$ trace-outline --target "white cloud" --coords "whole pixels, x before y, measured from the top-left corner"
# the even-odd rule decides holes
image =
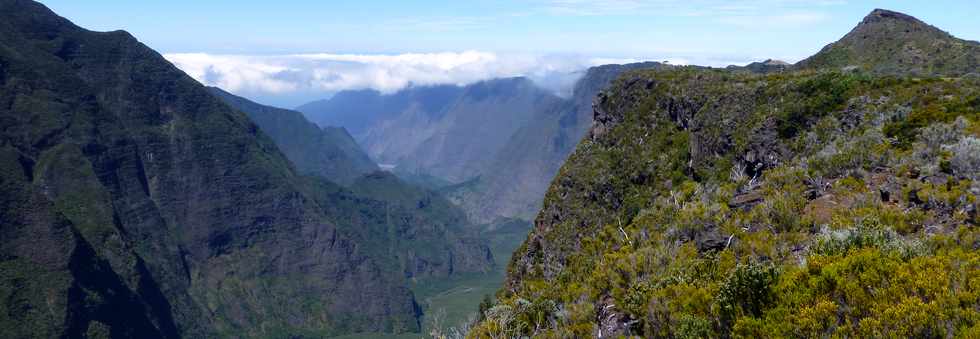
[[[590,58],[574,55],[551,55],[543,56],[521,55],[502,55],[494,53],[477,51],[396,54],[392,55],[366,54],[330,54],[326,53],[261,56],[237,55],[221,55],[201,53],[177,53],[163,55],[169,60],[192,77],[207,85],[217,86],[230,91],[276,95],[281,95],[299,92],[333,92],[352,89],[373,89],[388,93],[413,85],[455,84],[462,85],[492,78],[523,76],[541,80],[543,85],[558,91],[568,84],[554,83],[553,79],[574,79],[568,76],[589,67],[602,64],[636,62],[637,59]]]

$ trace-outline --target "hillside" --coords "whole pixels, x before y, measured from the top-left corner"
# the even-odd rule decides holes
[[[980,67],[980,43],[956,38],[948,33],[908,15],[886,10],[876,9],[866,17],[850,32],[840,40],[824,47],[819,53],[796,64],[795,67],[807,69],[857,67],[877,73],[894,75],[903,74],[922,76],[937,75],[960,76],[968,74],[977,74]]]
[[[141,338],[216,337],[319,337],[356,332],[403,332],[420,330],[420,311],[407,282],[410,276],[443,276],[457,272],[488,270],[493,264],[486,247],[457,234],[457,213],[423,206],[429,200],[389,202],[344,188],[317,177],[302,176],[269,136],[245,114],[225,104],[205,88],[124,31],[94,32],[77,27],[34,1],[0,0],[0,173],[0,326],[4,337],[137,337]],[[366,238],[364,232],[382,232],[387,236]],[[415,243],[428,247],[405,249]]]
[[[349,188],[340,187],[320,178],[315,177],[309,178],[307,189],[326,215],[337,222],[339,228],[354,240],[382,266],[384,271],[401,276],[400,283],[407,286],[415,278],[444,278],[463,273],[482,273],[492,269],[494,260],[487,245],[480,242],[463,211],[436,193],[407,184],[388,172],[377,171],[361,177],[354,181]]]
[[[596,98],[592,128],[552,181],[532,232],[510,263],[507,282],[470,336],[615,337],[637,335],[648,337],[973,337],[980,335],[977,312],[980,272],[976,225],[980,170],[980,78],[960,76],[964,69],[935,67],[954,64],[977,56],[943,56],[903,72],[887,72],[889,65],[903,64],[902,55],[894,53],[888,59],[853,53],[850,60],[869,60],[866,67],[843,69],[834,64],[766,74],[687,67],[627,72]],[[901,15],[903,22],[866,39],[906,45],[915,43],[897,32],[915,31],[917,24]],[[842,46],[859,33],[853,32],[833,46]],[[879,9],[870,18],[895,16]]]
[[[301,173],[311,175],[318,175],[335,182],[346,185],[350,184],[359,177],[378,170],[378,168],[363,151],[343,127],[327,127],[321,128],[310,122],[299,112],[262,105],[234,95],[215,87],[208,87],[210,91],[230,106],[243,112],[262,129],[265,134],[272,138],[279,148]]]

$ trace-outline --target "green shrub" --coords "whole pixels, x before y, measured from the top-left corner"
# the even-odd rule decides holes
[[[778,271],[775,266],[768,264],[751,263],[738,265],[727,279],[721,286],[717,296],[717,300],[722,318],[722,323],[731,324],[736,318],[745,316],[754,317],[759,317],[773,302],[772,288],[778,278]]]

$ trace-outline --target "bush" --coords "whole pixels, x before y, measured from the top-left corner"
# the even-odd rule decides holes
[[[945,123],[936,123],[923,128],[920,132],[919,139],[928,149],[937,151],[946,145],[954,143],[959,139],[961,134],[967,123],[964,118],[960,117],[953,124]]]
[[[723,323],[730,327],[734,320],[742,316],[760,317],[765,309],[769,307],[773,301],[772,286],[778,281],[778,272],[774,265],[767,264],[754,263],[750,264],[741,264],[737,266],[728,278],[722,285],[718,293],[717,299]]]
[[[971,136],[962,138],[958,143],[948,147],[953,156],[950,163],[950,167],[953,173],[963,178],[968,178],[974,180],[980,179],[980,139]]]
[[[876,219],[869,219],[852,229],[832,230],[826,228],[822,229],[815,244],[811,250],[812,254],[827,255],[843,255],[853,250],[865,248],[876,248],[884,252],[895,253],[901,257],[909,258],[926,254],[926,248],[921,242],[914,240],[907,240],[890,228],[880,226]]]

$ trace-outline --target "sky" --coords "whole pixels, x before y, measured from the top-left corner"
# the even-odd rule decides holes
[[[43,4],[83,27],[98,31],[125,29],[196,79],[270,105],[292,107],[342,90],[371,88],[388,93],[411,85],[464,84],[495,77],[527,76],[562,94],[582,70],[593,65],[651,60],[711,66],[741,64],[771,58],[794,62],[817,52],[820,48],[844,35],[875,7],[905,12],[964,39],[980,40],[980,5],[975,0],[893,1],[827,0],[519,0],[369,0],[349,1],[282,0],[274,1],[220,0],[41,0]]]

